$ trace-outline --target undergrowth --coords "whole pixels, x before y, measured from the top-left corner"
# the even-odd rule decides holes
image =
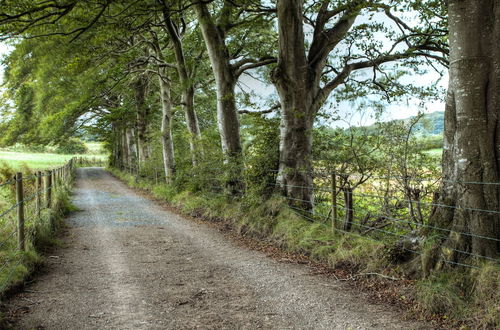
[[[43,260],[42,254],[49,248],[59,243],[54,234],[61,228],[63,221],[63,216],[73,209],[69,199],[70,191],[70,183],[53,190],[52,199],[52,206],[50,209],[46,208],[42,210],[39,218],[34,216],[34,212],[30,212],[26,209],[25,230],[25,251],[19,251],[18,246],[15,217],[11,213],[9,217],[1,218],[0,224],[0,297],[13,288],[23,283],[26,278],[30,275]],[[8,200],[8,205],[12,204],[12,200]],[[4,201],[7,199],[4,195]]]
[[[130,186],[147,190],[157,198],[168,202],[189,215],[227,223],[240,235],[253,237],[270,242],[287,250],[306,255],[313,260],[326,264],[334,268],[348,268],[352,275],[373,272],[398,277],[405,277],[405,265],[393,263],[390,257],[392,242],[382,242],[358,235],[346,235],[333,230],[328,223],[307,221],[287,206],[286,200],[279,196],[264,198],[255,194],[248,194],[238,199],[221,194],[203,192],[177,191],[174,185],[154,184],[148,181],[136,180],[134,176],[112,168],[110,172],[124,181]],[[410,290],[410,300],[414,313],[446,322],[451,325],[460,326],[465,329],[469,327],[496,328],[500,326],[499,318],[500,312],[500,296],[498,285],[500,281],[500,266],[492,263],[479,264],[479,269],[455,269],[438,273],[424,279],[413,281]],[[408,301],[406,292],[401,294],[402,300]]]

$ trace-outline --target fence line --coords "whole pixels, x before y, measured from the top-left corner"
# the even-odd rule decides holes
[[[368,179],[390,180],[391,179],[399,180],[420,181],[440,181],[454,183],[466,184],[489,185],[500,186],[500,182],[493,182],[471,181],[466,181],[452,180],[441,178],[425,178],[413,176],[406,176],[392,175],[384,176],[370,175],[366,174],[364,176]],[[297,173],[308,174],[315,176],[330,176],[330,175],[358,177],[363,176],[362,173],[351,172],[325,171],[303,171],[293,171]],[[270,172],[279,173],[279,170],[267,170]]]
[[[362,223],[359,215],[381,218],[387,222],[387,226],[397,223],[408,224],[412,231],[419,227],[432,229],[442,233],[453,233],[498,242],[500,239],[467,232],[464,226],[451,229],[438,227],[425,222],[434,207],[440,207],[462,211],[481,212],[496,216],[500,215],[500,210],[493,210],[442,204],[431,201],[426,201],[425,198],[429,198],[424,193],[421,200],[409,198],[403,188],[396,190],[389,189],[390,194],[402,194],[401,198],[394,195],[382,196],[372,194],[349,192],[351,198],[356,197],[357,202],[375,198],[409,203],[394,209],[398,213],[404,212],[410,220],[402,219],[380,211],[374,213],[364,208],[353,208],[337,205],[338,195],[342,196],[343,187],[334,183],[337,176],[361,176],[361,173],[343,173],[336,171],[301,171],[314,175],[313,185],[309,187],[305,186],[284,185],[288,188],[310,189],[316,193],[324,193],[332,196],[327,200],[332,204],[324,203],[316,204],[316,208],[323,208],[332,210],[328,215],[312,212],[289,205],[294,212],[307,219],[328,227],[325,221],[335,218],[335,222],[340,221],[348,223],[353,226],[366,229],[364,235],[360,235],[355,232],[342,230],[332,225],[332,229],[341,233],[381,241],[372,237],[369,233],[379,233],[412,240],[414,237],[380,228]],[[438,182],[451,182],[461,184],[475,184],[500,186],[500,182],[453,181],[441,178],[428,178],[404,176],[384,176],[366,175],[368,181],[361,184],[372,185],[374,180],[399,180],[429,182],[430,187],[435,187]],[[153,166],[138,166],[122,164],[122,169],[131,174],[135,175],[136,180],[143,178],[158,183],[160,178],[164,178],[164,171]],[[224,179],[215,177],[204,177],[212,183],[201,188],[218,193],[225,191]],[[450,251],[474,257],[499,263],[500,259],[480,255],[467,251],[449,248]],[[423,206],[422,222],[416,221],[421,216],[415,218],[410,209]],[[446,263],[472,268],[478,268],[475,266],[445,259]],[[355,212],[357,218],[353,214],[351,220],[347,219],[344,214],[337,214],[337,210],[344,212],[348,211]],[[308,203],[311,202],[287,196],[286,199],[293,202]],[[225,173],[217,169],[213,171],[207,171],[214,175]],[[281,186],[279,183],[270,182],[266,183],[275,187]],[[446,239],[449,235],[438,234],[439,238]],[[270,173],[278,174],[278,170],[271,170]],[[420,254],[419,251],[409,250],[414,253]],[[404,227],[395,227],[404,231]],[[317,221],[320,216],[324,221]],[[384,207],[381,203],[376,207]],[[345,202],[345,198],[340,197]]]
[[[455,232],[459,234],[490,240],[496,241],[500,241],[500,239],[464,232],[457,232],[457,231],[439,227],[417,222],[400,219],[389,216],[385,214],[372,214],[375,216],[383,216],[388,220],[392,220],[398,222],[404,222],[409,224],[413,224],[417,226],[425,227],[438,230],[450,232]],[[447,206],[450,208],[462,210],[485,211],[493,211],[491,210],[487,210],[468,208],[464,208],[452,206]],[[310,201],[290,197],[286,196],[287,199],[307,203]],[[424,203],[427,205],[436,206],[440,207],[443,204],[433,203]],[[286,185],[286,187],[292,187],[307,188],[304,186],[296,186]],[[348,208],[337,207],[338,209],[347,210],[355,210]],[[331,193],[331,191],[323,190],[316,190],[319,191]],[[358,195],[362,196],[365,194],[355,194],[351,194],[354,196]],[[384,198],[384,196],[375,196],[380,198]],[[496,211],[494,214],[500,214],[500,212]],[[373,197],[373,194],[368,196]],[[276,186],[278,184],[271,184]],[[370,213],[369,211],[364,214]],[[405,201],[404,199],[401,201]]]
[[[400,237],[409,239],[413,239],[414,237],[402,234],[400,234],[384,230],[380,228],[368,226],[352,221],[346,221],[353,225],[358,226],[372,230],[381,232]],[[474,254],[467,251],[459,250],[452,248],[448,248],[451,250],[463,254],[465,254],[477,257],[481,259],[489,260],[495,262],[500,263],[500,260],[493,258],[485,256]],[[325,215],[320,213],[314,213],[300,209],[290,206],[292,209],[308,213],[312,215],[318,215],[326,220],[330,220],[329,215]],[[385,218],[383,219],[391,220],[391,218],[384,215],[378,215]],[[477,235],[472,236],[488,239],[485,237]],[[289,197],[285,197],[286,199],[297,200]],[[350,210],[342,207],[338,207],[344,210]],[[466,234],[473,235],[468,233],[459,233],[461,234],[468,235]],[[442,238],[446,238],[446,236],[439,235]],[[335,227],[337,226],[332,226],[333,229],[339,229]],[[489,238],[496,241],[500,241],[497,239]],[[443,228],[434,227],[437,229],[441,229]],[[418,225],[418,223],[412,223]],[[366,235],[361,237],[367,237]],[[369,212],[363,213],[368,214]],[[398,218],[394,220],[399,220]],[[348,233],[350,232],[342,231]],[[426,226],[421,224],[419,225]],[[405,221],[409,223],[411,222]]]
[[[3,223],[5,230],[10,224],[15,228],[0,241],[0,250],[10,250],[15,243],[14,238],[17,232],[17,247],[9,253],[3,254],[7,260],[0,268],[0,274],[4,275],[0,284],[0,291],[2,291],[11,283],[12,275],[16,268],[22,265],[22,255],[17,255],[15,251],[23,252],[26,248],[25,242],[31,238],[33,227],[28,225],[42,219],[40,210],[52,207],[51,199],[52,195],[52,190],[58,190],[71,181],[75,164],[73,158],[65,164],[59,167],[49,170],[44,173],[37,171],[36,174],[23,177],[22,173],[18,172],[14,178],[0,184],[0,188],[8,186],[14,186],[16,202],[0,213],[0,224]],[[30,202],[36,199],[35,210],[29,210]],[[40,197],[44,194],[46,203],[42,203]],[[3,274],[5,270],[10,268],[9,274]],[[27,185],[35,179],[33,186]],[[17,210],[17,218],[13,214],[14,210]],[[25,236],[26,232],[30,233],[28,237]],[[15,219],[17,219],[16,223],[10,221]],[[42,180],[45,176],[46,180]]]

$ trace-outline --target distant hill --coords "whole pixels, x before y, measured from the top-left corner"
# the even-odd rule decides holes
[[[430,134],[435,135],[439,135],[443,134],[444,128],[444,111],[437,111],[427,114],[425,114],[420,121],[416,126],[416,131],[423,135],[428,135]],[[414,118],[413,116],[408,119]]]
[[[414,134],[423,136],[436,135],[442,135],[444,130],[444,111],[438,111],[430,113],[424,115],[415,126],[413,130]],[[391,121],[395,123],[404,122],[409,122],[416,117],[414,116],[404,119],[399,119]],[[377,131],[377,125],[371,125],[371,126],[364,127],[369,131]]]

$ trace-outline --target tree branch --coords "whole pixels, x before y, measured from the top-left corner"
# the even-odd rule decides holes
[[[348,5],[340,7],[335,10],[329,11],[327,10],[329,2],[325,1],[322,6],[318,15],[318,20],[315,27],[313,40],[309,49],[308,60],[310,66],[318,78],[322,71],[327,58],[330,53],[344,38],[354,23],[355,19],[360,14],[360,9],[358,5],[358,1],[354,1]],[[343,14],[332,28],[328,29],[324,29],[328,20],[343,12]]]
[[[375,59],[371,60],[363,61],[352,63],[345,65],[338,75],[328,83],[322,88],[320,90],[316,96],[313,103],[313,108],[316,112],[328,97],[333,90],[341,84],[345,82],[346,78],[351,74],[351,72],[356,70],[373,67],[385,63],[401,59],[414,57],[419,56],[419,53],[411,52],[405,53],[400,53],[389,55],[383,55]]]
[[[265,59],[258,60],[250,59],[244,59],[238,62],[233,65],[233,69],[237,69],[235,71],[235,76],[238,77],[242,74],[247,70],[253,69],[256,68],[277,62],[277,58],[267,58]]]
[[[263,114],[271,113],[276,110],[282,107],[280,106],[282,105],[278,104],[266,110],[257,111],[245,110],[239,110],[238,113],[241,114],[262,115]]]

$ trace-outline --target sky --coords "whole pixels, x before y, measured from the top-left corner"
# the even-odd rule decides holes
[[[424,102],[422,108],[420,100],[414,98],[404,101],[387,103],[384,112],[378,121],[388,121],[396,119],[404,119],[416,115],[420,112],[427,113],[438,111],[444,111],[445,107],[444,100],[444,92],[442,100],[433,102]],[[333,127],[341,127],[346,128],[350,126],[366,126],[371,125],[376,122],[375,112],[365,111],[363,113],[353,110],[358,108],[358,104],[353,104],[350,102],[341,102],[339,105],[339,115],[343,120],[329,123]],[[253,92],[265,99],[277,94],[273,85],[264,84],[262,82],[247,75],[242,75],[239,82],[239,88],[247,92]],[[439,86],[445,89],[447,85],[447,74],[441,78],[439,74],[433,71],[429,71],[429,73],[421,76],[412,76],[409,82],[413,82],[418,85],[423,85],[440,79]]]

